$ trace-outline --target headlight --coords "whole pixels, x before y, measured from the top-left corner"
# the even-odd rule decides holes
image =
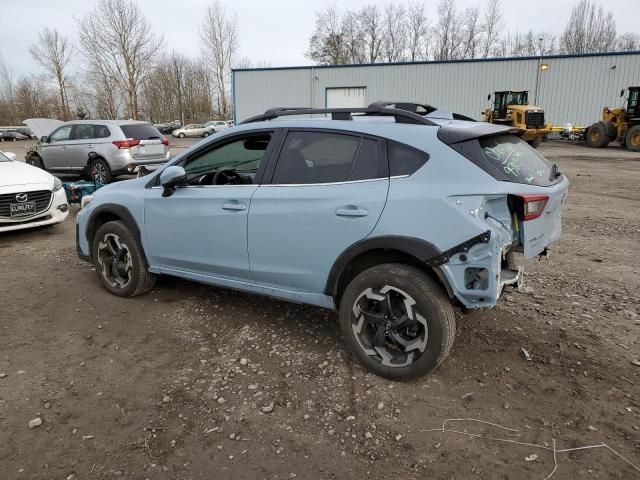
[[[81,199],[80,208],[81,210],[86,206],[93,200],[94,196],[92,195],[84,195]]]
[[[62,182],[59,178],[55,177],[54,178],[54,182],[53,191],[56,192],[60,190],[63,186]]]

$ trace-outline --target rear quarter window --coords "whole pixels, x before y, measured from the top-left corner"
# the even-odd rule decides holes
[[[122,131],[126,138],[130,138],[140,140],[148,140],[161,139],[162,135],[153,125],[149,124],[130,124],[128,125],[119,125]]]
[[[557,181],[552,174],[552,167],[542,155],[520,138],[514,135],[507,134],[473,139],[449,145],[454,149],[498,180],[538,186],[549,186]]]
[[[407,176],[412,174],[424,165],[429,160],[429,155],[423,151],[407,145],[394,141],[388,141],[388,152],[390,176]]]

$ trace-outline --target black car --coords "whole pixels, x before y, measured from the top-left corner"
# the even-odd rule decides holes
[[[29,136],[23,135],[23,134],[16,131],[0,131],[0,141],[9,141],[26,140],[30,138]]]

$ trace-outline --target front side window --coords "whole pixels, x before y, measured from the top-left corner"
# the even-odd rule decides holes
[[[387,175],[384,167],[379,165],[380,157],[379,150],[375,141],[351,135],[321,132],[290,132],[287,136],[278,160],[272,181],[273,184],[308,184],[331,183],[382,177]],[[354,163],[362,146],[362,159]]]
[[[53,132],[49,137],[49,143],[52,143],[56,142],[69,140],[72,128],[72,125],[67,125],[60,127]]]
[[[235,184],[250,184],[254,182],[255,177],[264,157],[272,137],[271,133],[267,132],[240,138],[207,151],[187,161],[184,165],[190,184],[208,185]]]

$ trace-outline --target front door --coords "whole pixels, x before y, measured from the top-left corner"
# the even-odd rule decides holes
[[[289,130],[279,155],[271,181],[260,186],[252,199],[249,217],[249,249],[251,273],[253,278],[263,284],[294,291],[319,293],[323,291],[332,265],[342,252],[352,245],[368,236],[377,223],[386,201],[389,186],[388,165],[383,141],[334,131],[311,131]]]
[[[172,271],[233,279],[244,279],[248,277],[249,267],[247,247],[247,218],[251,199],[256,190],[271,144],[272,130],[248,134],[228,136],[213,144],[205,145],[177,165],[184,166],[188,176],[188,185],[176,188],[171,196],[163,197],[163,188],[159,186],[151,188],[145,200],[145,229],[148,259],[151,267]]]
[[[47,143],[41,145],[42,158],[46,169],[59,170],[68,170],[70,165],[69,164],[67,148],[73,125],[63,125],[52,132],[49,137]]]

